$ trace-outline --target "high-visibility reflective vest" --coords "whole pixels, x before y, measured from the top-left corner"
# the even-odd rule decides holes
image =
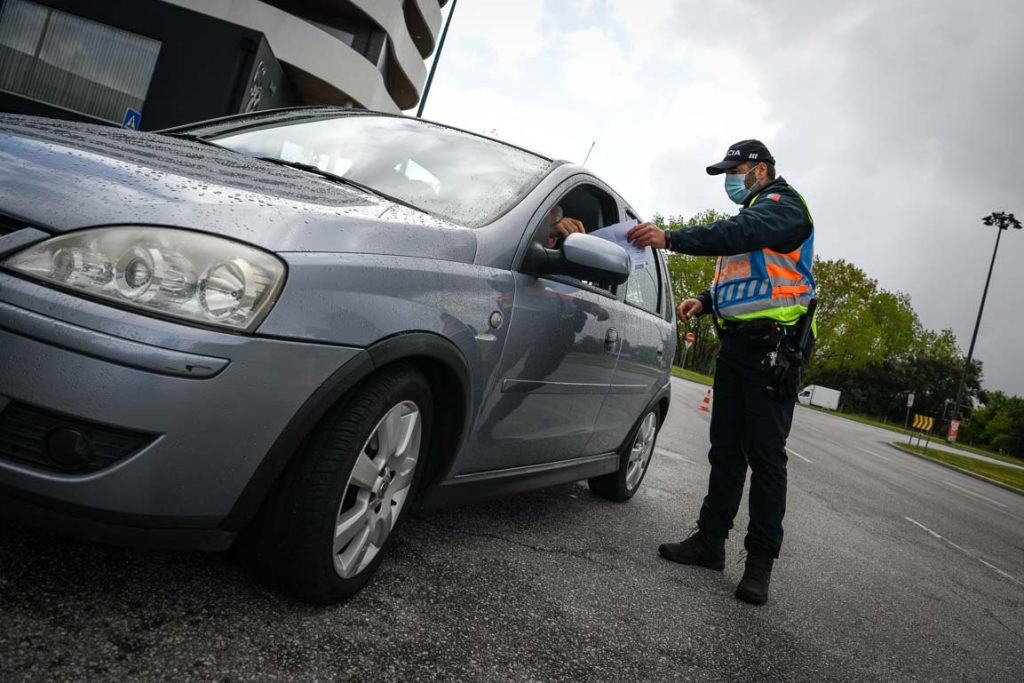
[[[768,248],[752,252],[718,258],[715,279],[710,290],[718,319],[736,321],[769,318],[786,325],[795,324],[801,316],[807,312],[810,301],[815,296],[816,284],[812,271],[814,230],[812,217],[803,198],[799,196],[812,231],[798,249],[785,254]],[[760,193],[749,203],[750,207],[761,197]]]

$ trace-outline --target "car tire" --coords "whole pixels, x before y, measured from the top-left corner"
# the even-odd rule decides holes
[[[620,463],[617,471],[606,475],[589,479],[588,484],[592,492],[601,497],[618,502],[628,501],[637,492],[649,468],[660,427],[660,413],[655,407],[646,412],[635,425],[620,454]]]
[[[241,560],[260,578],[291,596],[316,605],[332,604],[354,595],[372,578],[388,547],[407,516],[423,469],[430,435],[432,398],[428,380],[415,366],[403,364],[370,379],[345,401],[331,409],[292,462],[253,525],[241,538]]]

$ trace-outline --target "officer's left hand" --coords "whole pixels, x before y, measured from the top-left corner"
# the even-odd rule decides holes
[[[652,246],[655,248],[662,249],[666,248],[666,239],[665,232],[660,228],[648,222],[636,226],[630,229],[626,235],[627,240],[638,247]]]
[[[690,317],[699,315],[703,309],[703,304],[699,299],[691,298],[684,300],[678,304],[677,309],[678,316],[685,324],[689,323]]]

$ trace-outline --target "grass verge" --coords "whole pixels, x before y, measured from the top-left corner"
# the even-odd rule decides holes
[[[713,379],[712,377],[681,368],[678,366],[672,366],[672,372],[675,376],[710,386],[713,385]]]
[[[953,466],[997,481],[1024,492],[1024,470],[1022,470],[972,458],[968,456],[962,456],[943,451],[932,449],[926,450],[922,447],[899,443],[893,443],[900,449],[927,457]]]

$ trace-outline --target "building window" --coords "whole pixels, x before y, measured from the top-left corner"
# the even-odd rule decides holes
[[[120,124],[129,108],[142,111],[161,45],[160,41],[144,37],[94,21],[52,9],[28,0],[5,0],[0,11],[0,89],[59,107]]]

